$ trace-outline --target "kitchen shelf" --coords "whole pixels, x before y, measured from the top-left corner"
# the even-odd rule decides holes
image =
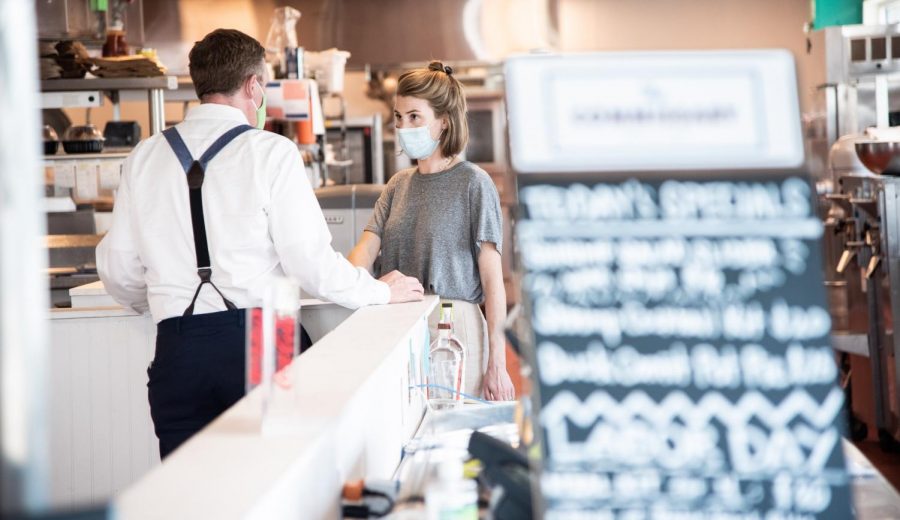
[[[50,79],[41,81],[41,92],[56,92],[90,90],[147,90],[156,89],[173,90],[178,88],[178,78],[174,76],[159,76],[144,78],[101,78],[79,79]]]
[[[93,91],[111,92],[110,96],[114,105],[114,120],[119,120],[119,91],[147,91],[149,108],[150,130],[151,135],[161,132],[164,128],[165,123],[164,100],[164,90],[178,90],[178,78],[174,76],[159,76],[146,78],[102,78],[80,79],[54,79],[41,81],[41,93],[51,93]]]
[[[107,159],[112,160],[119,159],[123,160],[127,158],[133,148],[112,148],[99,153],[88,153],[76,154],[60,152],[53,154],[47,154],[43,155],[43,162],[56,161],[75,160],[79,161],[100,159],[103,160]]]

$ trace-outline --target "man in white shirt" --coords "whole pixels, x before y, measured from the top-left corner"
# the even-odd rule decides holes
[[[364,269],[355,267],[331,248],[331,235],[308,181],[296,145],[282,136],[248,127],[248,122],[260,128],[264,119],[264,48],[254,39],[238,31],[218,29],[195,44],[190,54],[190,71],[201,105],[191,110],[180,125],[141,142],[126,160],[115,204],[112,227],[97,248],[97,267],[106,289],[119,303],[142,312],[149,309],[157,325],[156,354],[147,374],[151,411],[163,458],[244,395],[244,310],[253,304],[250,291],[267,285],[275,277],[290,276],[314,296],[348,307],[422,300],[423,288],[416,279],[394,272],[377,281]]]

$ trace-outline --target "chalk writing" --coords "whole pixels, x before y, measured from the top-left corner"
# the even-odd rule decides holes
[[[655,201],[656,197],[653,188],[645,184],[634,181],[629,181],[619,185],[598,184],[592,188],[579,184],[574,184],[568,187],[543,186],[520,190],[520,197],[528,208],[532,219],[549,220],[595,220],[610,219],[655,218],[659,210]]]
[[[827,385],[835,380],[838,372],[830,346],[804,346],[798,343],[791,343],[782,356],[756,344],[747,344],[737,347],[727,344],[717,347],[704,343],[688,347],[678,341],[667,348],[645,353],[629,345],[607,348],[601,341],[590,341],[585,349],[567,351],[555,342],[545,341],[537,346],[537,360],[541,367],[540,376],[541,382],[548,385],[558,385],[565,382],[587,382],[598,385],[611,386],[661,385],[674,387],[729,388],[740,386],[765,390],[782,390],[798,385]]]
[[[831,322],[824,305],[817,242],[822,227],[813,213],[810,184],[800,177],[763,179],[623,181],[567,184],[527,183],[519,189],[523,217],[517,229],[524,273],[523,288],[530,305],[537,381],[540,386],[539,418],[545,459],[540,483],[547,519],[808,519],[845,516],[847,499],[846,476],[840,458],[840,418],[845,396],[835,384],[837,369],[828,338]]]

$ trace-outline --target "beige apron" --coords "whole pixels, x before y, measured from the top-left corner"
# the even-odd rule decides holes
[[[465,376],[462,391],[467,394],[478,397],[482,397],[482,387],[483,375],[487,368],[489,348],[487,344],[488,339],[487,324],[479,305],[459,300],[441,300],[442,303],[449,302],[453,303],[453,332],[466,348],[466,357]],[[439,304],[429,318],[429,329],[432,341],[438,337],[437,327],[440,317],[441,307]]]

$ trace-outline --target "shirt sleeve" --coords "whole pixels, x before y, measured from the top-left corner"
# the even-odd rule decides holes
[[[131,219],[131,197],[129,181],[131,163],[130,158],[124,164],[121,182],[116,194],[111,227],[96,249],[96,261],[98,273],[107,293],[123,306],[131,308],[138,312],[143,313],[149,309],[146,283],[144,279],[144,267],[141,261],[134,237]]]
[[[495,244],[498,252],[502,253],[503,234],[502,223],[502,216],[498,192],[489,175],[483,172],[479,172],[469,190],[472,232],[476,252],[480,251],[481,243],[486,242],[491,242]]]
[[[373,214],[364,230],[371,232],[383,238],[384,229],[389,215],[397,179],[400,177],[396,174],[387,184],[377,200],[373,210]]]
[[[385,304],[390,302],[390,290],[387,284],[373,278],[365,269],[353,266],[347,259],[332,249],[331,242],[332,238],[317,200],[303,169],[303,163],[299,153],[294,147],[287,147],[287,151],[269,159],[274,173],[271,184],[271,197],[268,209],[269,231],[285,273],[297,280],[305,291],[321,299],[333,302],[345,307],[354,308],[372,304]]]

